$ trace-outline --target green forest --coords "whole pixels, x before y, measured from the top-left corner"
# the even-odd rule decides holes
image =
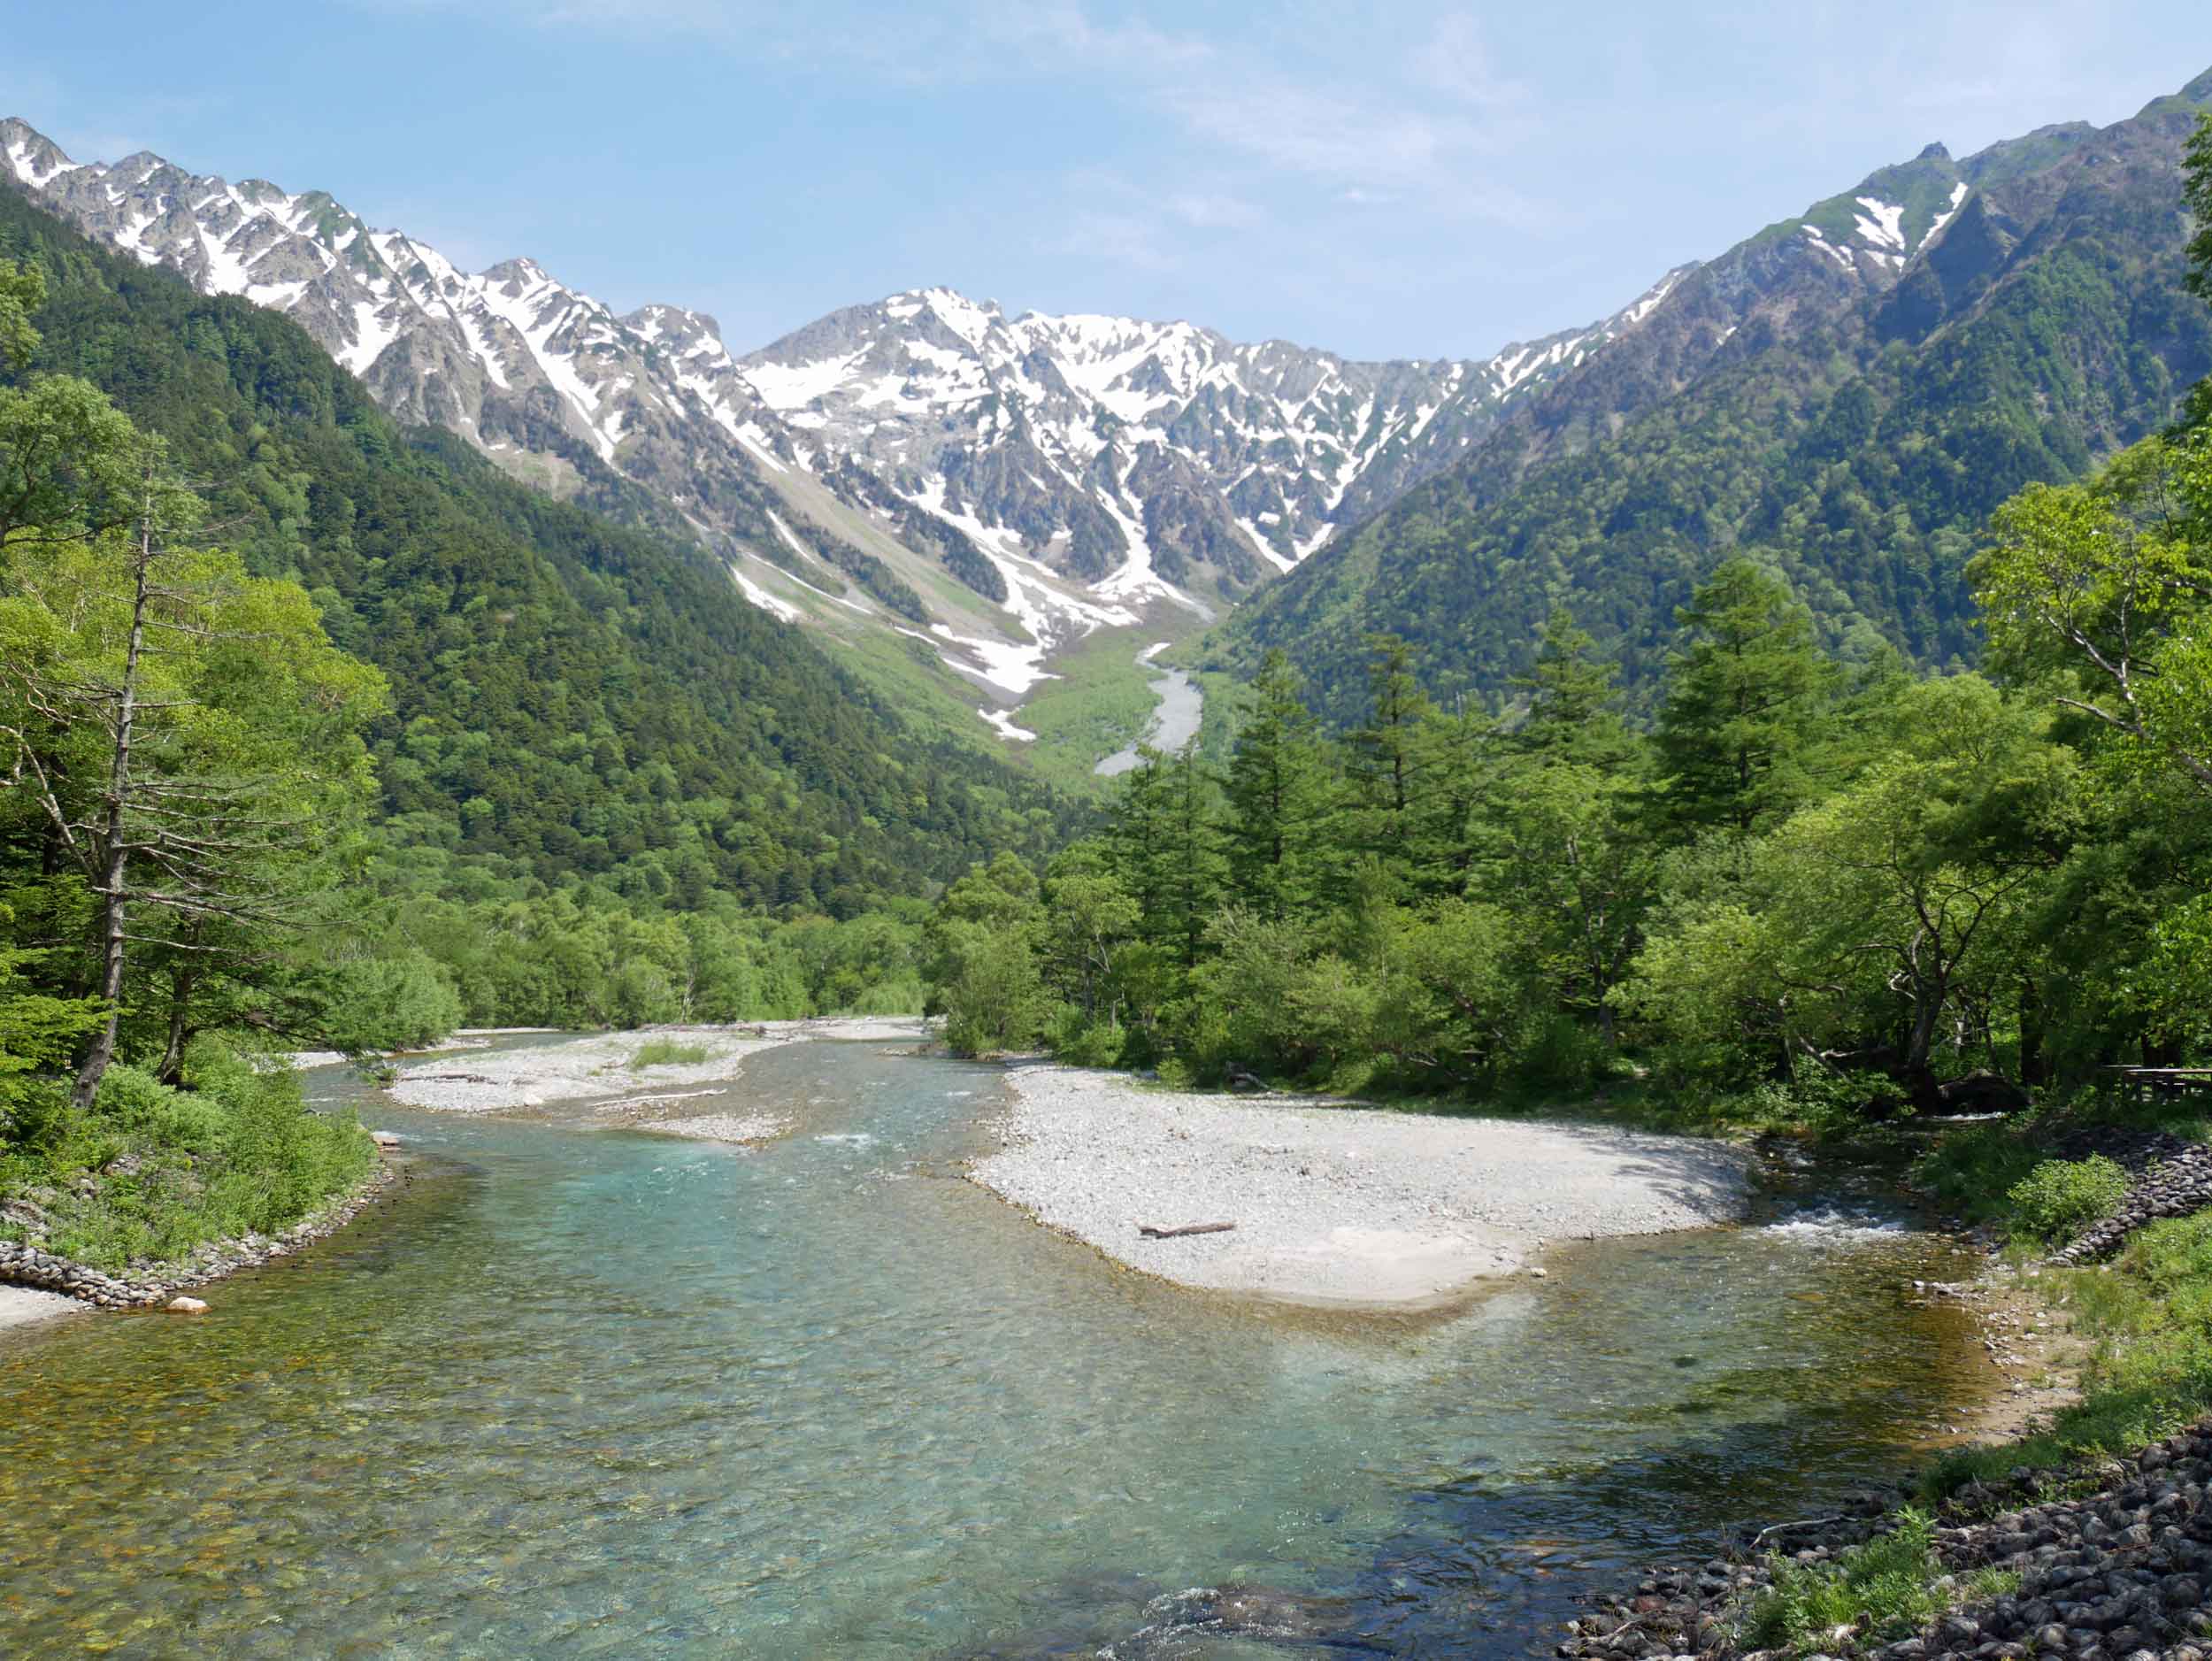
[[[1249,676],[1269,648],[1286,650],[1307,677],[1311,701],[1340,725],[1360,718],[1365,636],[1384,630],[1408,637],[1432,696],[1504,707],[1552,608],[1564,604],[1621,666],[1624,708],[1647,720],[1667,673],[1671,613],[1721,558],[1750,556],[1786,577],[1832,653],[1863,664],[1893,650],[1922,671],[1977,663],[1985,643],[1969,565],[1991,513],[2030,482],[2080,480],[2105,456],[2165,427],[2189,387],[2212,369],[2212,317],[2184,290],[2185,224],[2173,184],[2177,151],[2212,90],[2210,77],[2096,136],[2019,140],[1983,155],[1958,219],[1893,287],[1861,290],[1779,224],[1692,275],[1654,339],[1629,336],[1578,377],[1522,411],[1454,468],[1416,488],[1233,613],[1210,641],[1210,665]],[[1911,175],[1958,168],[1925,160],[1877,176],[1893,196],[1913,195]]]
[[[306,1048],[365,1055],[434,1041],[465,1023],[591,1027],[918,1009],[922,929],[932,896],[970,862],[1009,848],[1041,853],[1064,835],[1070,810],[1032,776],[903,717],[802,637],[748,605],[705,550],[512,482],[450,434],[400,428],[292,322],[103,251],[9,191],[0,191],[0,1188],[72,1257],[111,1265],[291,1222],[372,1163],[359,1127],[306,1112],[292,1074],[254,1057]],[[611,474],[585,496],[624,506]]]
[[[1986,638],[1981,669],[1924,674],[1893,648],[1830,650],[1783,552],[1751,547],[1717,564],[1678,609],[1646,721],[1633,723],[1621,669],[1568,609],[1554,610],[1502,714],[1431,701],[1415,648],[1395,634],[1370,634],[1358,713],[1340,730],[1324,727],[1288,656],[1271,650],[1247,681],[1226,764],[1155,752],[1125,781],[1105,827],[1038,866],[1005,853],[951,887],[930,927],[932,990],[956,1046],[979,1052],[1031,1048],[1202,1083],[1279,1082],[1479,1098],[1585,1099],[1607,1088],[1646,1092],[1674,1115],[1779,1120],[2025,1104],[2024,1086],[2080,1084],[2102,1065],[2201,1054],[2212,1026],[2212,404],[2200,391],[2187,418],[2071,485],[2031,484],[1998,506],[1962,572]],[[2212,120],[2190,146],[2187,191],[2197,227],[2212,227]],[[2212,299],[2212,228],[2189,244],[2184,304]]]

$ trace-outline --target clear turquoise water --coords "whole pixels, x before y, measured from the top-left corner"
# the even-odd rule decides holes
[[[762,1153],[556,1123],[372,1113],[410,1136],[420,1173],[395,1202],[299,1260],[212,1288],[206,1319],[85,1318],[0,1339],[0,1654],[242,1657],[784,1657],[1275,1656],[1282,1646],[1179,1627],[1165,1593],[1239,1583],[1293,1593],[1324,1654],[1521,1655],[1548,1649],[1573,1592],[1749,1515],[1783,1515],[1862,1476],[1892,1470],[1980,1383],[1956,1313],[1909,1308],[1903,1280],[1956,1267],[1926,1236],[1768,1227],[1572,1249],[1551,1273],[1444,1320],[1332,1318],[1236,1305],[1149,1283],[1025,1222],[956,1174],[999,1084],[991,1070],[846,1043],[758,1056],[733,1105],[794,1112],[798,1132]]]

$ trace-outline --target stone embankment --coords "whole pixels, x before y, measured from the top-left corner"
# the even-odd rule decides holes
[[[1904,1636],[1835,1632],[1821,1648],[1826,1655],[1892,1661],[2200,1661],[2212,1653],[2212,1419],[2146,1449],[2133,1462],[2109,1460],[2090,1476],[2097,1491],[2068,1500],[2039,1501],[2028,1473],[2000,1488],[1971,1484],[1953,1502],[1962,1516],[1937,1532],[1933,1547],[1947,1574],[1937,1586],[1959,1601],[1924,1630]],[[1903,1494],[1861,1493],[1842,1517],[1777,1529],[1699,1567],[1654,1572],[1630,1594],[1601,1599],[1593,1613],[1572,1622],[1557,1654],[1580,1661],[1637,1661],[1662,1656],[1750,1657],[1740,1641],[1744,1615],[1770,1580],[1776,1562],[1821,1565],[1884,1530],[1884,1516]],[[1966,1577],[1984,1569],[2016,1573],[2017,1589],[1978,1600],[1965,1595]]]
[[[347,1196],[274,1236],[254,1234],[202,1245],[187,1259],[147,1270],[110,1274],[28,1245],[0,1241],[0,1282],[61,1293],[96,1307],[119,1309],[165,1304],[180,1292],[283,1257],[339,1230],[404,1173],[389,1163],[380,1161],[376,1170]]]
[[[2072,1136],[2061,1144],[2063,1157],[2076,1160],[2099,1152],[2124,1165],[2133,1179],[2128,1196],[2116,1212],[2094,1225],[2052,1257],[2054,1261],[2069,1266],[2098,1262],[2114,1255],[2134,1232],[2159,1219],[2193,1214],[2212,1204],[2212,1147],[2163,1132],[2147,1133],[2117,1130]]]

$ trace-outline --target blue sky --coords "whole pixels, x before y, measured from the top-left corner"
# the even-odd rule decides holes
[[[519,253],[621,309],[657,299],[711,311],[741,352],[842,304],[937,282],[1020,308],[1190,319],[1244,340],[1278,335],[1361,357],[1472,355],[1609,312],[1673,264],[1706,255],[1939,139],[1958,154],[2048,121],[2117,119],[2212,65],[2212,8],[2197,0],[2127,3],[1617,4],[1113,4],[1105,0],[956,0],[922,9],[827,0],[357,0],[129,4],[12,7],[0,66],[0,112],[19,112],[82,160],[151,149],[196,170],[326,189],[375,224],[408,229],[472,269]]]

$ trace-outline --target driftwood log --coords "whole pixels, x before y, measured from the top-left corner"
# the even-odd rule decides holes
[[[1144,1238],[1164,1239],[1233,1230],[1237,1226],[1233,1220],[1170,1227],[1138,1225],[1140,1235]]]

